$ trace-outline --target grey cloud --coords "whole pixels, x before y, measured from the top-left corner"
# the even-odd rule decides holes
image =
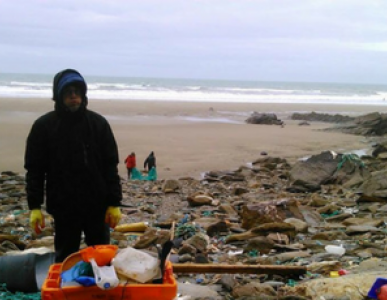
[[[76,65],[89,72],[104,75],[190,77],[236,79],[305,80],[328,81],[332,78],[342,81],[372,80],[382,82],[387,75],[381,63],[385,63],[387,28],[387,2],[383,0],[343,0],[339,1],[321,0],[250,0],[189,0],[185,1],[175,0],[108,1],[96,0],[40,1],[36,0],[0,1],[0,59],[2,63],[1,71],[16,72],[30,72],[37,71],[50,73],[67,64]],[[375,74],[369,78],[364,72]]]

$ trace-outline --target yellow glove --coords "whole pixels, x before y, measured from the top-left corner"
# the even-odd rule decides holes
[[[31,211],[30,218],[30,225],[33,230],[38,234],[39,234],[43,231],[40,230],[45,227],[45,219],[40,209],[34,209]]]
[[[111,228],[115,228],[116,226],[119,222],[121,218],[121,211],[119,207],[109,206],[106,212],[105,219],[105,223],[108,223]]]

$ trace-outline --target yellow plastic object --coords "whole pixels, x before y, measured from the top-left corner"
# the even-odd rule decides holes
[[[42,233],[41,232],[41,229],[45,227],[45,220],[43,215],[40,209],[34,209],[31,211],[30,218],[30,225],[33,230],[38,234]]]
[[[118,232],[124,232],[122,233],[129,232],[145,232],[148,227],[147,223],[145,222],[139,222],[137,223],[123,224],[116,226],[114,230]]]
[[[337,271],[331,271],[330,273],[330,277],[333,278],[340,277],[339,272]]]
[[[121,211],[119,207],[109,206],[106,212],[105,218],[105,222],[108,223],[111,228],[115,228],[119,222],[121,218]]]

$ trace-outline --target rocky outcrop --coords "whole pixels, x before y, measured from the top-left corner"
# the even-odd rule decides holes
[[[378,112],[374,112],[369,114],[363,115],[356,118],[348,124],[343,125],[339,125],[335,127],[326,129],[324,130],[331,131],[338,131],[351,134],[366,136],[382,136],[387,134],[387,114],[382,114]]]
[[[298,191],[314,191],[319,190],[322,184],[328,183],[337,169],[337,167],[342,157],[336,153],[330,151],[326,151],[318,155],[314,155],[305,161],[300,161],[296,163],[290,171],[290,186],[289,190]]]
[[[356,118],[337,114],[333,115],[322,113],[310,112],[312,113],[295,113],[291,115],[291,119],[293,120],[314,121],[320,122],[339,123],[344,123],[349,122],[354,120]],[[307,124],[303,124],[301,125],[305,125]]]
[[[263,113],[253,112],[251,116],[247,119],[245,121],[246,123],[251,124],[258,124],[277,125],[283,125],[283,121],[277,118],[277,115],[273,113]]]
[[[361,185],[365,179],[369,177],[369,172],[364,167],[364,165],[357,155],[350,154],[348,155],[339,154],[332,151],[325,151],[317,155],[314,155],[304,161],[300,161],[295,164],[290,171],[289,191],[298,192],[315,191],[320,189],[323,184],[335,183],[354,188]]]
[[[376,171],[371,173],[369,178],[363,182],[363,183],[360,189],[364,196],[382,198],[387,198],[387,170],[382,170],[380,171]]]

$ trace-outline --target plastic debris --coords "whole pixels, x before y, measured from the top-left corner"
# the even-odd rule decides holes
[[[36,293],[25,293],[19,292],[13,293],[8,290],[7,291],[6,284],[4,284],[0,283],[0,299],[5,300],[41,300],[41,294],[40,292]]]

